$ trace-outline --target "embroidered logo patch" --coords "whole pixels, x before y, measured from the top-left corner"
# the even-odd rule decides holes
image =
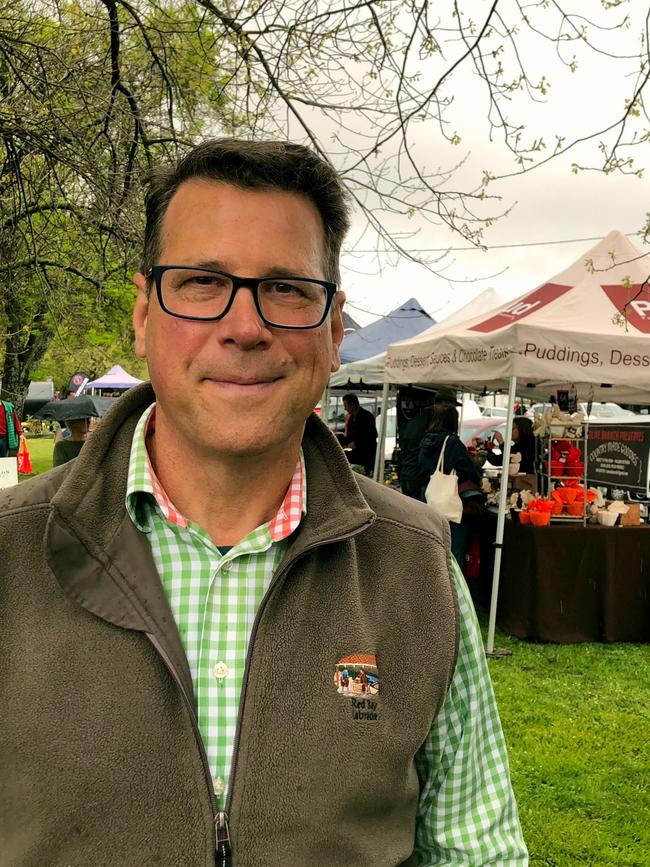
[[[338,695],[350,701],[353,720],[374,721],[378,719],[378,695],[381,688],[375,654],[359,653],[350,655],[338,661],[335,667],[334,682]]]

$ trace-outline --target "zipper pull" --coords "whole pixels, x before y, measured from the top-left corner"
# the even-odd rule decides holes
[[[228,822],[228,814],[224,811],[219,811],[215,817],[216,849],[218,867],[230,867],[231,863],[231,850],[229,829]]]

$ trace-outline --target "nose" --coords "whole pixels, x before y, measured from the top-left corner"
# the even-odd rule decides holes
[[[225,343],[234,343],[243,348],[252,348],[261,343],[267,343],[271,337],[271,333],[260,317],[256,307],[253,292],[249,287],[241,286],[237,291],[227,314],[218,322],[219,330],[219,338]]]

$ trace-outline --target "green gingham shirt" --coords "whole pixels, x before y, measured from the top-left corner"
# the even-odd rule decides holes
[[[255,615],[284,551],[287,539],[275,542],[268,523],[257,528],[223,554],[201,527],[181,517],[159,486],[147,457],[146,432],[153,405],[146,410],[135,429],[128,474],[126,507],[137,528],[148,535],[152,553],[180,633],[194,683],[199,724],[213,776],[218,808],[225,804],[247,647]],[[473,603],[459,567],[454,567],[460,612],[460,643],[456,668],[447,698],[415,760],[422,785],[416,825],[415,850],[423,867],[445,864],[498,865],[527,865],[528,859],[509,777],[507,753]],[[297,471],[302,470],[301,513],[306,511],[306,484],[302,454]]]

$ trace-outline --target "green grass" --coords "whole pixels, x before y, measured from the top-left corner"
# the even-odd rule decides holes
[[[532,866],[569,867],[576,864],[591,867],[646,867],[650,862],[650,645],[612,644],[553,645],[528,643],[497,633],[497,646],[510,649],[513,656],[489,662],[509,751],[512,777]],[[28,443],[34,472],[42,472],[52,466],[53,439],[29,439]]]
[[[650,865],[650,645],[610,644],[551,645],[527,643],[499,634],[496,646],[511,649],[513,656],[489,662],[509,750],[512,778],[532,865],[609,867],[615,865]]]
[[[52,468],[52,457],[54,446],[54,438],[37,437],[39,438],[27,438],[27,444],[30,455],[33,473],[35,475]],[[30,478],[28,476],[20,475],[20,479]]]

